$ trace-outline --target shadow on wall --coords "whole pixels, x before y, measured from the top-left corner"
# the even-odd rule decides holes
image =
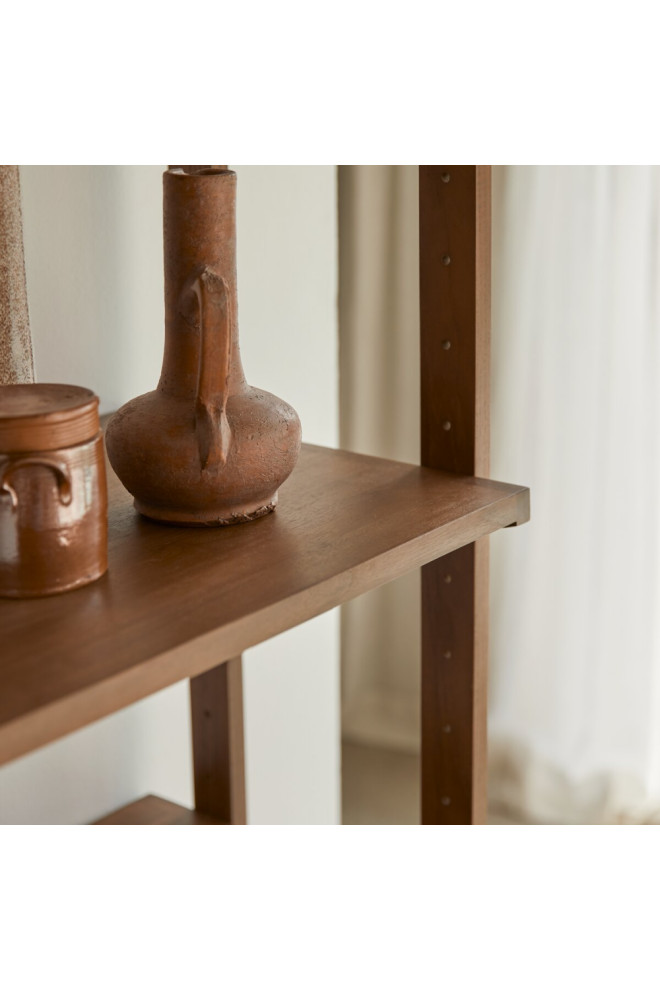
[[[109,166],[25,166],[21,170],[26,272],[37,381],[62,381],[91,387],[100,396],[102,412],[109,411],[134,396],[154,387],[160,368],[163,325],[161,166],[139,166],[128,169]]]
[[[340,312],[340,445],[348,450],[419,464],[419,335],[418,166],[343,166],[339,167]],[[420,634],[420,573],[414,572],[342,606],[342,721],[344,738],[353,742],[388,746],[414,752],[419,748]]]

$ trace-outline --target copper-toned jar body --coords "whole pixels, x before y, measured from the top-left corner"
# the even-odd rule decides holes
[[[90,390],[73,386],[46,384],[0,386],[0,597],[36,597],[71,590],[99,578],[107,570],[107,489],[103,443],[98,414],[98,399]]]
[[[106,444],[113,469],[132,494],[138,511],[160,521],[186,525],[215,526],[247,521],[271,511],[276,505],[278,488],[293,469],[300,449],[301,431],[297,414],[285,401],[246,383],[239,352],[236,277],[236,176],[234,172],[211,169],[189,174],[175,170],[164,174],[165,303],[165,350],[159,388],[130,402],[117,412],[106,428]]]

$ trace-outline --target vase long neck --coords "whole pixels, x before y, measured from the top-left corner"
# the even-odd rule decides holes
[[[213,170],[190,174],[179,171],[169,171],[164,174],[163,187],[165,302],[165,347],[159,389],[171,395],[193,399],[198,389],[201,345],[200,313],[196,295],[190,289],[205,269],[210,269],[226,282],[230,314],[231,358],[228,383],[230,392],[240,387],[245,381],[239,353],[236,260],[236,176],[234,172]]]

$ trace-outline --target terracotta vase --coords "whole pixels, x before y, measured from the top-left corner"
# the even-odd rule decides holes
[[[174,169],[164,173],[165,347],[161,378],[156,390],[130,401],[115,414],[106,428],[106,444],[111,464],[141,513],[159,521],[184,525],[219,526],[248,521],[274,510],[278,489],[294,467],[300,449],[301,429],[296,412],[281,399],[247,384],[241,364],[238,334],[236,272],[236,173],[209,168],[191,174]]]
[[[0,597],[33,597],[67,591],[98,579],[107,570],[107,494],[104,452],[98,414],[98,399],[89,389],[57,384],[17,384],[0,387]]]

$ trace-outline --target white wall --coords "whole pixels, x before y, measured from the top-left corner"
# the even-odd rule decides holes
[[[336,446],[338,441],[338,391],[336,171],[334,167],[273,167],[239,166],[238,256],[241,353],[248,380],[286,398],[299,411],[306,442]],[[244,664],[249,815],[251,823],[294,824],[340,823],[339,610],[319,617],[250,651]]]
[[[38,380],[85,384],[100,394],[102,411],[109,411],[136,394],[155,388],[160,370],[163,334],[161,195],[161,166],[30,167],[22,168],[25,251],[31,321]],[[336,267],[336,196],[334,167],[239,167],[238,254],[241,348],[248,380],[289,400],[301,416],[304,440],[334,446],[337,441]],[[331,612],[248,652],[244,663],[249,822],[254,823],[307,824],[339,821],[339,761],[338,616]],[[192,805],[187,681],[183,682],[0,770],[0,824],[86,822],[148,792]]]
[[[339,168],[341,447],[363,453],[419,464],[419,327],[418,166],[372,166],[343,166]],[[343,736],[350,741],[416,751],[419,747],[421,616],[419,570],[346,603],[342,610]]]

